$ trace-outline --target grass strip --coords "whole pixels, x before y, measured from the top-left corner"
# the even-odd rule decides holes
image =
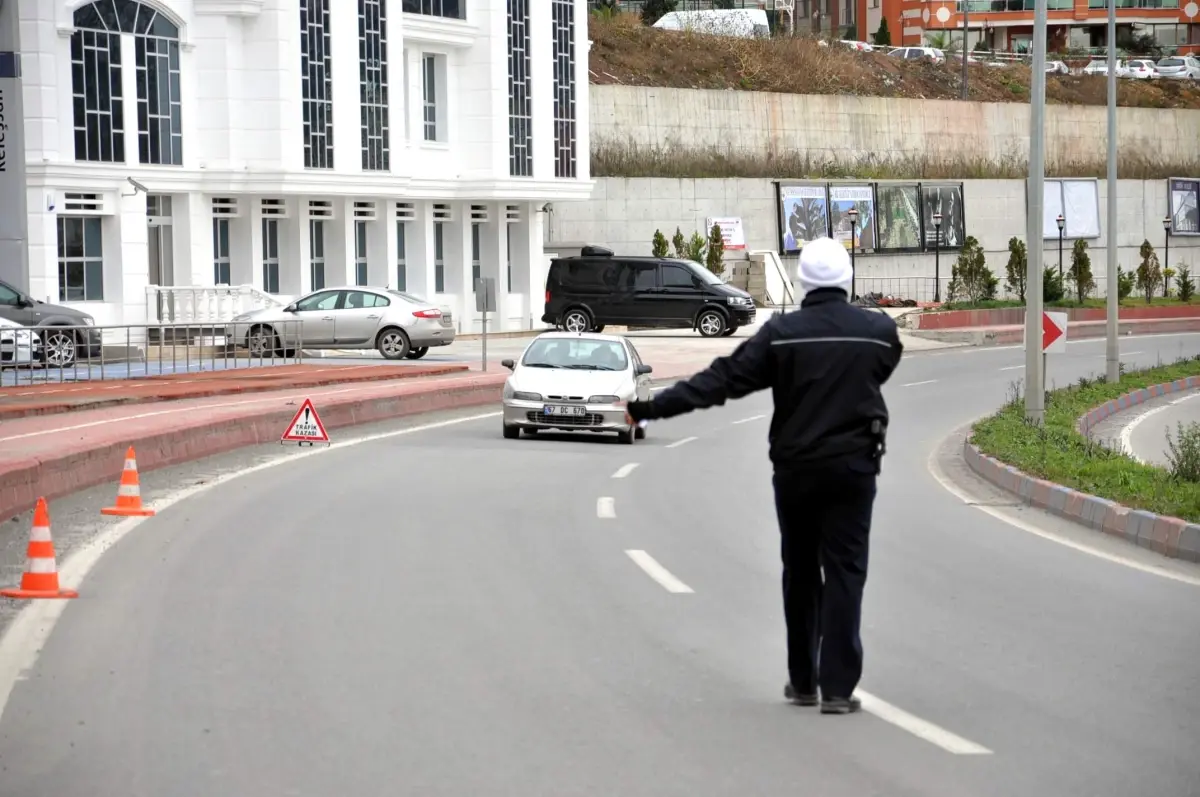
[[[1078,419],[1092,409],[1132,391],[1200,374],[1200,355],[1144,370],[1124,372],[1117,384],[1085,377],[1069,387],[1048,391],[1044,428],[1027,423],[1024,416],[1024,400],[1017,382],[1011,387],[1008,400],[999,412],[975,424],[970,440],[984,453],[1031,475],[1135,508],[1200,523],[1200,483],[1173,478],[1166,469],[1146,465],[1089,439],[1075,429]]]

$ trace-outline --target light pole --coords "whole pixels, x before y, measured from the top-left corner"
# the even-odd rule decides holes
[[[1169,214],[1163,218],[1164,238],[1165,245],[1164,250],[1164,257],[1163,266],[1164,270],[1170,268],[1169,257],[1170,233],[1172,219]],[[1167,287],[1164,276],[1164,298],[1167,294]]]
[[[856,234],[858,214],[857,208],[853,206],[847,212],[852,226],[851,235],[851,250],[850,248],[852,273],[851,302],[857,298],[856,289],[856,271],[855,266]]]
[[[940,305],[940,229],[943,218],[941,212],[936,212],[933,216],[933,223],[935,230],[935,291],[934,302]]]
[[[1065,217],[1060,213],[1056,218],[1056,222],[1058,230],[1058,273],[1060,284],[1063,279],[1063,239],[1065,223]]]

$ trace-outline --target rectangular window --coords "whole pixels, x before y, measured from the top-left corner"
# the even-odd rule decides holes
[[[386,0],[359,0],[360,101],[362,168],[369,171],[388,171],[390,167],[390,137],[387,43]]]
[[[277,219],[262,219],[262,271],[263,291],[274,294],[279,293],[279,223]]]
[[[508,0],[508,81],[510,144],[510,176],[529,177],[533,175],[531,78],[530,67],[529,0]]]
[[[139,134],[139,161],[144,164],[169,165],[183,165],[182,150],[180,59],[178,39],[139,34],[135,39],[135,64],[137,84],[137,103]]]
[[[472,290],[481,276],[481,224],[472,224]]]
[[[230,235],[230,223],[228,219],[214,218],[213,223],[214,278],[214,285],[231,285]]]
[[[355,264],[356,286],[368,286],[369,273],[368,268],[368,230],[366,221],[355,222]]]
[[[330,0],[300,0],[302,107],[305,168],[332,169],[334,165],[334,148],[332,104],[333,93],[332,84]]]
[[[103,276],[102,220],[98,217],[71,217],[59,216],[57,220],[57,235],[59,286],[58,301],[100,301],[104,299]]]
[[[325,288],[325,224],[323,220],[310,220],[309,228],[310,236],[310,268],[311,290],[319,290]]]
[[[403,0],[402,11],[406,13],[411,13],[455,19],[466,19],[466,6],[467,0]]]
[[[434,229],[435,257],[435,293],[443,293],[445,289],[444,239],[444,222],[434,222]]]
[[[576,146],[575,27],[574,12],[575,0],[551,0],[552,8],[553,62],[555,176],[559,178],[573,178],[577,177]]]
[[[422,68],[423,128],[423,136],[425,141],[441,141],[438,118],[438,88],[439,77],[438,73],[439,59],[437,55],[425,54],[422,58]]]
[[[407,291],[407,267],[406,244],[406,223],[402,221],[398,221],[396,226],[397,228],[397,290],[403,292]]]
[[[121,46],[119,34],[93,30],[79,30],[71,35],[71,52],[75,154],[76,159],[82,161],[120,163],[125,162]]]

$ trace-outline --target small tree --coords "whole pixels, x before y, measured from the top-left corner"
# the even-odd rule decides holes
[[[687,251],[687,241],[678,226],[675,233],[672,238],[673,254],[675,258],[685,259]]]
[[[705,266],[706,251],[708,242],[706,238],[697,232],[693,232],[686,244],[684,258]]]
[[[858,41],[858,32],[857,23],[847,26],[843,34],[842,39],[846,41]]]
[[[892,44],[887,18],[883,16],[877,31],[873,36],[875,46],[891,46]]]
[[[735,9],[735,0],[712,0],[712,9],[731,10]]]
[[[1015,237],[1011,237],[1008,246],[1010,255],[1006,268],[1006,286],[1008,291],[1019,296],[1020,301],[1024,302],[1026,297],[1027,277],[1027,251],[1025,242]]]
[[[1118,296],[1119,300],[1123,300],[1132,294],[1135,287],[1135,272],[1127,272],[1118,267],[1117,277],[1118,279]]]
[[[1190,269],[1181,265],[1176,276],[1176,287],[1179,300],[1185,303],[1189,303],[1192,299],[1195,292],[1195,284],[1193,279],[1190,274]]]
[[[1169,298],[1170,292],[1170,286],[1176,275],[1176,270],[1170,267],[1163,268],[1162,286],[1164,299]]]
[[[951,280],[948,290],[948,297],[951,302],[964,301],[971,304],[975,304],[994,299],[999,281],[987,266],[985,255],[977,240],[972,236],[968,236],[965,241],[952,270]]]
[[[674,12],[677,7],[677,0],[645,0],[642,7],[641,16],[643,24],[651,26],[667,13]]]
[[[719,225],[714,224],[710,231],[708,239],[708,245],[705,265],[714,275],[721,276],[724,270],[723,258],[725,249],[722,232]]]
[[[1090,257],[1087,252],[1088,244],[1084,239],[1077,239],[1072,248],[1070,269],[1067,278],[1074,287],[1078,301],[1081,305],[1095,286],[1090,263]]]
[[[1162,280],[1162,273],[1158,257],[1153,246],[1145,239],[1139,250],[1141,262],[1136,271],[1136,282],[1145,297],[1147,304],[1151,303],[1157,287]]]
[[[1065,293],[1063,282],[1056,269],[1046,264],[1043,270],[1043,301],[1048,304],[1061,301]]]
[[[669,250],[668,242],[665,236],[661,231],[656,229],[655,233],[652,240],[652,256],[658,258],[663,258],[667,257]]]

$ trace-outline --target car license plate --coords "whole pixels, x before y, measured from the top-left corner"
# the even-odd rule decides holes
[[[544,414],[548,416],[563,416],[576,417],[586,415],[586,409],[584,406],[564,405],[544,405]]]

